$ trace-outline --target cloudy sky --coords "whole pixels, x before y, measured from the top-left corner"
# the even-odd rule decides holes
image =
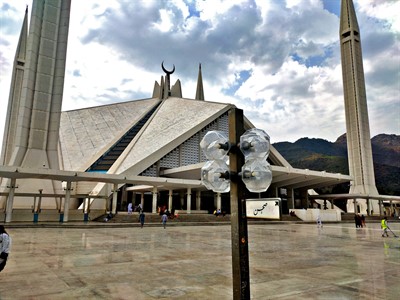
[[[171,81],[181,80],[184,98],[195,98],[198,63],[202,64],[205,98],[210,101],[232,103],[243,109],[246,116],[258,127],[269,133],[272,143],[283,141],[293,142],[302,137],[321,138],[332,141],[345,132],[345,119],[340,59],[339,28],[340,0],[205,0],[201,1],[187,0],[125,0],[95,0],[73,1],[72,5],[63,106],[63,110],[68,110],[151,97],[155,79],[159,81],[163,73],[160,67],[162,60],[168,69],[175,65],[176,71],[171,77]],[[400,0],[354,0],[361,33],[371,136],[383,133],[400,135],[400,17]],[[0,144],[2,139],[12,66],[26,4],[31,7],[31,0],[0,0]]]

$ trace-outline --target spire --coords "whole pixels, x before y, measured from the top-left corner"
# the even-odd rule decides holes
[[[20,105],[21,90],[22,84],[22,79],[24,76],[27,40],[28,36],[28,6],[26,6],[25,14],[16,51],[14,61],[11,82],[8,106],[7,110],[6,119],[0,163],[7,166],[11,158],[12,152],[14,149],[14,143],[17,127],[18,112]]]
[[[175,84],[171,87],[171,96],[174,97],[182,98],[182,92],[181,83],[179,79],[178,79]]]
[[[165,86],[164,76],[161,76],[160,83],[160,90],[159,99],[163,99],[164,94]]]
[[[26,47],[28,35],[28,6],[26,6],[25,14],[21,31],[17,47],[15,59],[15,63],[20,66],[24,66],[25,62],[26,51]]]
[[[359,35],[359,28],[357,20],[353,2],[352,0],[342,0],[341,5],[340,26],[340,34],[342,37],[347,36],[349,35],[351,31],[353,31],[355,35]]]
[[[203,86],[202,76],[201,67],[201,63],[199,63],[199,68],[197,84],[196,94],[195,99],[198,100],[205,100]]]

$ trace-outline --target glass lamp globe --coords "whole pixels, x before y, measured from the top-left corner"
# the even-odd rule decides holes
[[[240,138],[240,148],[246,160],[254,158],[265,158],[269,155],[270,147],[270,138],[268,134],[262,129],[253,128],[246,131]]]
[[[221,159],[228,154],[230,148],[229,144],[229,140],[227,136],[224,132],[220,131],[209,131],[203,138],[200,143],[200,146],[203,152],[207,159]]]
[[[267,190],[270,185],[272,181],[272,170],[270,164],[264,159],[249,159],[242,167],[242,179],[245,184],[247,189],[252,192],[263,192]]]
[[[230,191],[230,179],[224,177],[229,177],[229,168],[225,161],[221,160],[212,160],[207,162],[202,168],[201,171],[201,179],[202,183],[206,188],[215,192],[225,193]]]

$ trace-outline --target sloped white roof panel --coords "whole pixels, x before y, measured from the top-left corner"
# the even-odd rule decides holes
[[[148,111],[160,100],[156,98],[151,99],[138,100],[76,110],[62,112],[61,116],[60,131],[60,140],[61,156],[64,170],[77,170],[84,171],[100,155],[108,149]]]
[[[114,172],[118,174],[125,172],[131,175],[136,175],[157,161],[188,138],[228,109],[231,105],[227,104],[178,98],[168,98],[163,102],[150,122],[137,139],[133,140],[128,153],[124,153],[120,160],[116,162],[117,168]]]

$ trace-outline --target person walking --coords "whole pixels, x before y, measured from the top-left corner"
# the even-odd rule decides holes
[[[161,221],[165,230],[166,227],[166,225],[168,218],[168,216],[164,213],[162,216]]]
[[[5,229],[3,225],[0,225],[0,272],[3,270],[6,264],[10,250],[11,246],[11,238]]]
[[[128,204],[128,209],[127,207],[128,211],[128,214],[132,214],[133,208],[133,206],[131,202]]]
[[[318,228],[322,228],[322,220],[320,215],[318,215],[317,220],[317,226]]]
[[[145,220],[145,216],[144,212],[141,212],[139,216],[139,221],[141,225],[141,228],[143,228]]]
[[[356,228],[361,228],[361,217],[358,213],[354,215],[356,216],[354,217],[355,221]]]
[[[387,231],[388,227],[387,222],[387,217],[385,217],[381,220],[382,236],[383,238],[386,235],[387,238],[389,236]]]
[[[361,227],[365,228],[366,226],[366,222],[365,217],[362,213],[361,218]]]

